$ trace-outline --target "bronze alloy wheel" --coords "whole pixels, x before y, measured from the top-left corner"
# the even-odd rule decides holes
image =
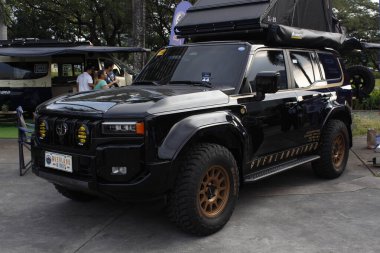
[[[199,190],[198,205],[203,216],[209,218],[214,218],[218,216],[225,208],[228,202],[230,195],[230,179],[226,170],[224,167],[215,165],[210,167],[209,167],[203,177]]]
[[[332,146],[333,144],[332,153],[332,160],[335,168],[339,168],[342,164],[344,160],[345,154],[345,149],[346,145],[344,136],[342,135],[344,134],[340,134],[336,136],[336,137],[333,141]]]

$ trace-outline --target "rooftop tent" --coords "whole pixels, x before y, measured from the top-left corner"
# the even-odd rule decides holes
[[[270,2],[269,0],[199,0],[195,5],[188,10],[186,15],[179,23],[176,27],[176,34],[180,36],[189,38],[202,37],[209,35],[217,35],[221,33],[234,33],[235,35],[239,33],[244,33],[261,30],[261,24],[260,20],[263,13],[268,9]]]
[[[310,47],[328,47],[339,48],[345,38],[338,28],[337,22],[334,18],[332,12],[331,0],[199,0],[194,6],[188,10],[187,14],[176,27],[176,32],[178,36],[187,38],[195,41],[239,39],[264,41],[266,43],[276,44],[289,46]]]
[[[262,25],[276,24],[306,29],[328,32],[335,32],[335,28],[333,26],[333,18],[331,0],[273,0],[267,10],[262,17]]]

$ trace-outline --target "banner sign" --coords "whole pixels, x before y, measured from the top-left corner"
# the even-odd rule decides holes
[[[184,39],[179,39],[175,34],[174,29],[175,27],[184,16],[185,16],[187,11],[192,5],[190,2],[186,1],[181,1],[183,2],[179,3],[176,9],[174,14],[172,26],[171,31],[170,41],[169,45],[171,45],[176,46],[181,45],[184,43]]]

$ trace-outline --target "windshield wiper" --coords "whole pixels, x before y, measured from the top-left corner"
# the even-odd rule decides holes
[[[204,87],[211,88],[213,87],[211,83],[210,82],[202,81],[198,81],[182,80],[177,80],[173,81],[170,81],[169,84],[189,84],[195,86],[200,86]]]
[[[161,84],[159,82],[155,81],[135,81],[137,82],[133,82],[132,85],[150,85],[161,86]]]

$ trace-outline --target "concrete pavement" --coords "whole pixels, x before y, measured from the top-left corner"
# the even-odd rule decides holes
[[[166,218],[162,203],[156,202],[133,204],[123,204],[100,200],[89,203],[78,203],[68,200],[57,193],[52,185],[30,173],[23,177],[18,177],[18,166],[16,140],[0,140],[0,252],[173,252],[367,252],[380,252],[380,178],[374,177],[358,157],[364,157],[368,151],[358,146],[353,147],[356,154],[351,152],[347,170],[342,177],[336,180],[327,181],[315,178],[309,166],[303,166],[243,188],[235,211],[230,221],[222,231],[209,237],[201,238],[186,235],[174,227]],[[354,142],[362,145],[363,138],[359,138]]]

